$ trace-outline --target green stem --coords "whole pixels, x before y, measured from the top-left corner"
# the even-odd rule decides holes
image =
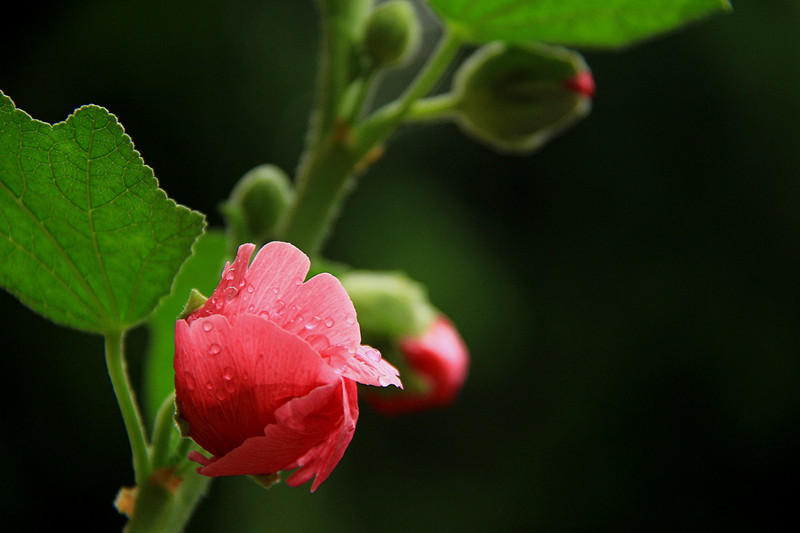
[[[320,145],[333,128],[338,112],[338,107],[347,88],[354,77],[356,69],[354,48],[361,23],[371,8],[374,0],[317,0],[318,8],[320,12],[321,36],[319,77],[316,84],[316,100],[306,140],[306,147],[301,160],[299,174],[304,174],[302,168],[313,159]]]
[[[165,400],[162,404],[157,414],[153,431],[151,456],[151,466],[153,470],[166,465],[170,457],[172,444],[176,429],[173,417],[174,415],[174,400],[175,396],[173,391]]]
[[[140,485],[146,480],[150,470],[148,446],[142,419],[128,375],[124,352],[124,333],[115,332],[106,334],[105,341],[106,364],[114,392],[118,402],[131,447],[136,484]]]
[[[314,158],[305,167],[306,173],[298,177],[295,199],[289,210],[279,234],[282,239],[292,243],[310,255],[317,255],[343,199],[355,166],[360,157],[346,138],[349,131],[343,130],[341,138],[331,135],[320,150],[315,153]]]
[[[281,238],[294,244],[312,256],[318,254],[333,221],[347,192],[359,170],[357,166],[366,160],[394,132],[417,100],[429,92],[443,75],[463,43],[463,38],[458,32],[446,30],[435,51],[418,75],[399,100],[377,111],[362,124],[353,129],[351,123],[343,122],[333,125],[326,137],[317,144],[316,149],[307,154],[297,178],[295,200],[282,223],[278,233]]]
[[[464,37],[460,32],[447,26],[435,50],[415,79],[399,99],[374,112],[356,131],[360,143],[371,147],[385,139],[403,120],[417,101],[431,91],[444,74],[464,42]]]
[[[457,96],[451,93],[447,93],[440,95],[418,100],[413,104],[404,118],[404,122],[429,122],[450,118],[458,106],[459,100]]]

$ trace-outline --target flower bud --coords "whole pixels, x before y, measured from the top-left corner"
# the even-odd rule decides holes
[[[453,324],[443,315],[438,315],[424,334],[399,340],[397,347],[403,359],[404,378],[407,386],[405,390],[391,391],[376,391],[366,395],[367,402],[376,410],[387,415],[399,415],[444,407],[452,403],[462,388],[467,376],[469,364],[469,354],[465,344]]]
[[[403,0],[392,0],[379,6],[372,11],[367,20],[364,37],[365,50],[375,66],[382,67],[398,64],[412,57],[418,48],[420,36],[420,28],[414,8],[410,2]]]
[[[383,273],[360,271],[351,271],[341,276],[341,281],[356,308],[364,342],[377,347],[389,361],[400,369],[404,377],[405,390],[391,391],[365,391],[367,401],[378,411],[385,414],[402,414],[446,406],[452,402],[461,389],[466,378],[469,362],[468,350],[456,329],[448,319],[432,306],[423,287],[400,273]]]
[[[279,219],[291,202],[293,194],[289,179],[281,169],[273,165],[261,165],[247,172],[236,184],[229,199],[222,205],[221,210],[226,219],[226,223],[235,243],[251,242],[262,243],[270,240],[270,235]]]
[[[578,53],[564,48],[535,43],[511,44],[497,42],[484,46],[463,64],[454,79],[454,90],[457,100],[457,109],[462,129],[500,151],[525,153],[537,149],[553,136],[567,128],[589,112],[595,85],[585,62]]]
[[[399,272],[384,273],[364,271],[351,271],[341,276],[341,281],[356,308],[363,335],[379,340],[392,339],[420,335],[427,329],[434,319],[435,311],[428,301],[425,289],[420,285]]]

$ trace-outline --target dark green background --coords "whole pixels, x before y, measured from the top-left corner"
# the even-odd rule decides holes
[[[189,533],[271,531],[542,531],[551,532],[793,530],[797,525],[800,338],[800,2],[789,0],[734,0],[735,12],[621,53],[586,53],[599,87],[591,117],[532,157],[502,157],[468,140],[451,125],[405,128],[352,195],[327,249],[329,257],[363,267],[403,270],[427,285],[434,302],[458,324],[473,353],[471,376],[458,403],[448,410],[400,419],[383,419],[364,406],[355,437],[339,467],[315,494],[281,485],[266,493],[247,479],[219,479],[188,529]],[[312,1],[111,1],[88,2],[21,3],[22,16],[3,18],[0,88],[38,120],[61,121],[77,106],[94,102],[115,112],[170,196],[220,222],[217,206],[241,174],[263,162],[294,170],[312,97],[317,41],[316,15]],[[101,339],[54,327],[2,292],[0,326],[3,348],[0,442],[0,503],[5,524],[22,520],[26,531],[63,530],[116,531],[125,523],[110,506],[119,485],[132,483],[129,450],[104,365]],[[131,338],[131,369],[137,378],[145,335],[141,330]],[[402,73],[389,76],[383,100],[396,93]]]

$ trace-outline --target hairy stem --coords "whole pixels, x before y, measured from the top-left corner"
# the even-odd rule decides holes
[[[150,472],[148,445],[142,419],[128,375],[124,352],[124,333],[114,332],[105,335],[105,351],[107,368],[115,395],[120,409],[131,446],[136,483],[141,484]]]

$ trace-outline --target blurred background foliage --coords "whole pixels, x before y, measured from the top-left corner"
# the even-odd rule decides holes
[[[473,353],[472,374],[458,403],[448,410],[384,420],[363,405],[358,430],[341,464],[316,494],[280,485],[266,492],[246,479],[218,479],[188,529],[189,533],[271,531],[537,531],[560,532],[640,531],[795,530],[798,465],[800,346],[800,3],[795,0],[734,0],[734,12],[620,53],[585,53],[599,87],[592,115],[531,157],[502,157],[470,141],[449,124],[405,128],[351,196],[326,251],[329,257],[366,268],[403,270],[428,286],[433,301],[458,324]],[[312,98],[318,37],[313,1],[152,1],[98,0],[18,3],[22,13],[3,24],[0,88],[37,119],[58,122],[83,103],[97,103],[117,115],[170,196],[221,223],[218,207],[242,173],[261,163],[275,163],[291,173],[299,155]],[[125,522],[110,505],[119,486],[133,481],[125,434],[107,377],[100,338],[57,328],[1,293],[3,367],[0,490],[4,522],[25,524],[23,531],[42,531],[75,524],[84,530],[115,531]],[[139,330],[130,339],[130,367],[136,380],[147,332]],[[408,72],[388,75],[378,101],[395,96]],[[430,45],[437,29],[429,23],[426,44]]]

